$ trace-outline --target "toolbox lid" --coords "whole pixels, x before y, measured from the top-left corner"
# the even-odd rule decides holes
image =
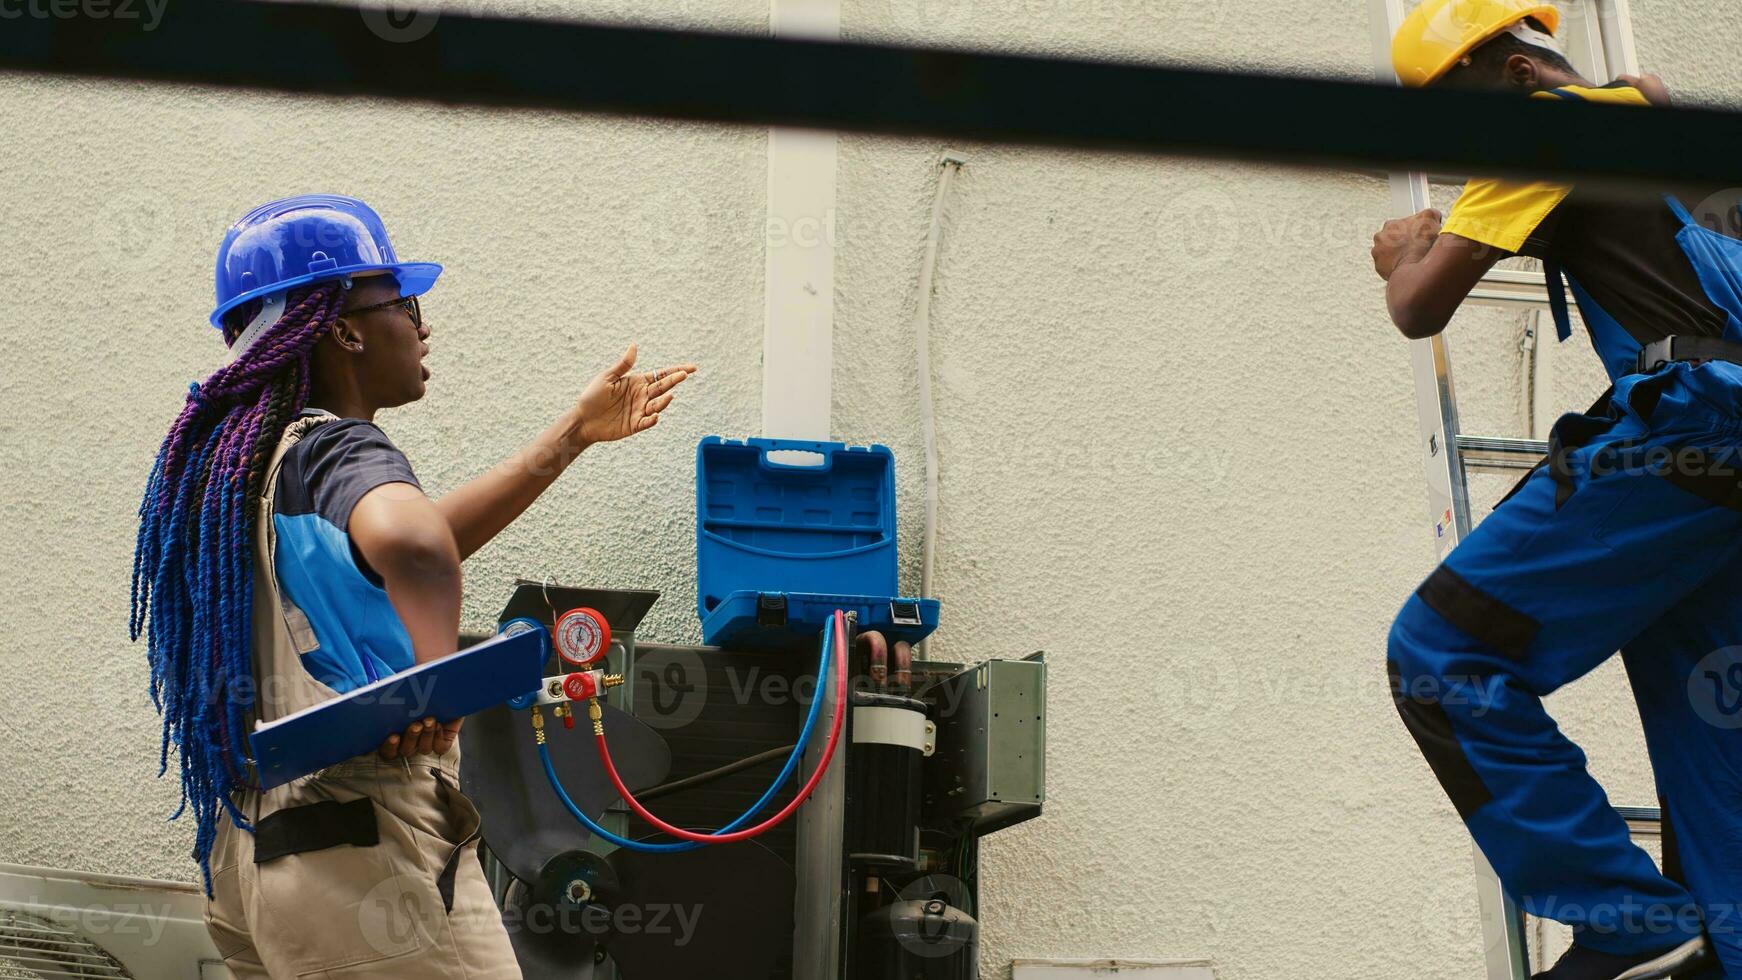
[[[741,592],[826,594],[893,597],[897,595],[893,454],[885,445],[848,446],[843,443],[757,438],[730,440],[708,435],[697,448],[697,568],[698,614],[704,619],[730,595]]]

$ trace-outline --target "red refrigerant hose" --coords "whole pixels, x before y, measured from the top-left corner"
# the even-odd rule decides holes
[[[848,678],[845,615],[837,609],[834,613],[834,672],[835,688],[834,713],[828,738],[818,765],[800,791],[783,809],[760,824],[730,833],[717,835],[694,832],[668,824],[654,815],[638,802],[617,771],[602,731],[596,725],[595,742],[606,772],[614,787],[633,812],[659,831],[684,840],[713,844],[734,842],[755,837],[782,823],[809,797],[827,769],[837,746],[843,726]]]

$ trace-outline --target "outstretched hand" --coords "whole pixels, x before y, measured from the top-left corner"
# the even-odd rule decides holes
[[[634,372],[638,348],[632,343],[617,363],[592,379],[581,394],[578,407],[581,417],[580,437],[587,444],[615,441],[657,425],[659,414],[672,403],[672,390],[697,371],[696,364],[688,363],[651,371]]]

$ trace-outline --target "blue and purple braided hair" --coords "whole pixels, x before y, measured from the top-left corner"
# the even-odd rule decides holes
[[[336,320],[346,293],[341,282],[329,281],[290,291],[285,312],[239,357],[191,388],[186,403],[161,445],[143,493],[132,583],[131,638],[147,634],[152,698],[164,721],[159,776],[166,772],[172,742],[179,754],[182,797],[172,821],[191,808],[197,825],[193,855],[211,892],[209,861],[221,805],[240,828],[248,823],[231,799],[231,790],[248,785],[244,719],[254,700],[251,652],[255,512],[270,460],[283,431],[308,402],[312,351]],[[224,338],[230,345],[262,306],[257,299],[225,317]]]

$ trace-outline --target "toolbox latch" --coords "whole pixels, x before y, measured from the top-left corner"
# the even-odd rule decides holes
[[[897,599],[890,602],[891,623],[898,626],[912,626],[917,627],[922,625],[919,603],[915,600]]]
[[[788,616],[787,596],[783,593],[760,593],[758,596],[756,617],[759,627],[780,628],[787,626]]]

